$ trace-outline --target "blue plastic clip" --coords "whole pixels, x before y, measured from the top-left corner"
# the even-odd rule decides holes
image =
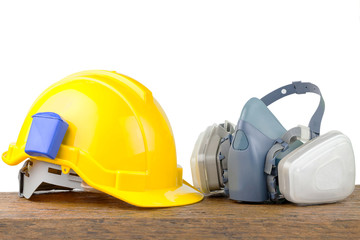
[[[58,114],[51,112],[41,112],[43,113],[38,113],[32,116],[33,119],[25,148],[26,153],[31,156],[38,156],[50,158],[55,159],[65,135],[69,125],[66,121],[61,118]]]

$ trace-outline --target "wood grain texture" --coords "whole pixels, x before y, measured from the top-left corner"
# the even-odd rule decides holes
[[[236,203],[223,197],[208,197],[201,202],[193,205],[171,208],[155,208],[149,209],[134,207],[117,199],[104,194],[73,192],[36,195],[30,200],[19,198],[16,193],[0,193],[0,239],[125,239],[196,239],[263,238],[293,238],[360,239],[360,186],[357,186],[353,194],[344,201],[334,204],[311,206],[299,206],[289,203],[280,205]]]

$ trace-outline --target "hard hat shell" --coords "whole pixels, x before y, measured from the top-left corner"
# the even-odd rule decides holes
[[[29,158],[61,165],[63,173],[68,173],[71,168],[89,185],[94,188],[134,205],[144,207],[164,207],[191,204],[202,200],[203,195],[182,179],[182,168],[177,165],[176,158],[175,142],[169,122],[163,110],[150,91],[140,83],[126,76],[114,72],[99,70],[80,72],[69,76],[53,85],[40,95],[31,108],[22,127],[16,144],[10,144],[9,150],[2,155],[3,161],[10,165],[16,165]],[[32,122],[32,116],[40,112],[53,112],[59,114],[69,125],[68,129],[55,159],[43,157],[35,157],[27,155],[24,150]]]

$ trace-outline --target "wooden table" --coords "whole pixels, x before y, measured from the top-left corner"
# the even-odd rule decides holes
[[[280,205],[236,203],[223,197],[210,197],[197,204],[182,207],[150,209],[140,208],[132,206],[112,197],[103,194],[75,192],[34,195],[31,200],[19,198],[16,193],[0,193],[0,239],[37,239],[44,238],[51,239],[78,238],[95,239],[140,239],[144,238],[163,239],[187,239],[268,238],[313,238],[360,239],[360,186],[357,186],[353,194],[343,202],[332,204],[313,206],[297,206],[290,203]]]

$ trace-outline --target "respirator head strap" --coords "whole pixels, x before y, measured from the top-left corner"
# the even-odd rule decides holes
[[[312,132],[312,137],[317,137],[320,133],[320,128],[322,119],[325,109],[325,103],[319,88],[314,84],[307,82],[298,81],[285,86],[279,88],[268,94],[261,99],[264,103],[267,106],[280,99],[286,96],[293,94],[304,94],[309,92],[314,93],[320,95],[320,100],[319,104],[308,125]]]

